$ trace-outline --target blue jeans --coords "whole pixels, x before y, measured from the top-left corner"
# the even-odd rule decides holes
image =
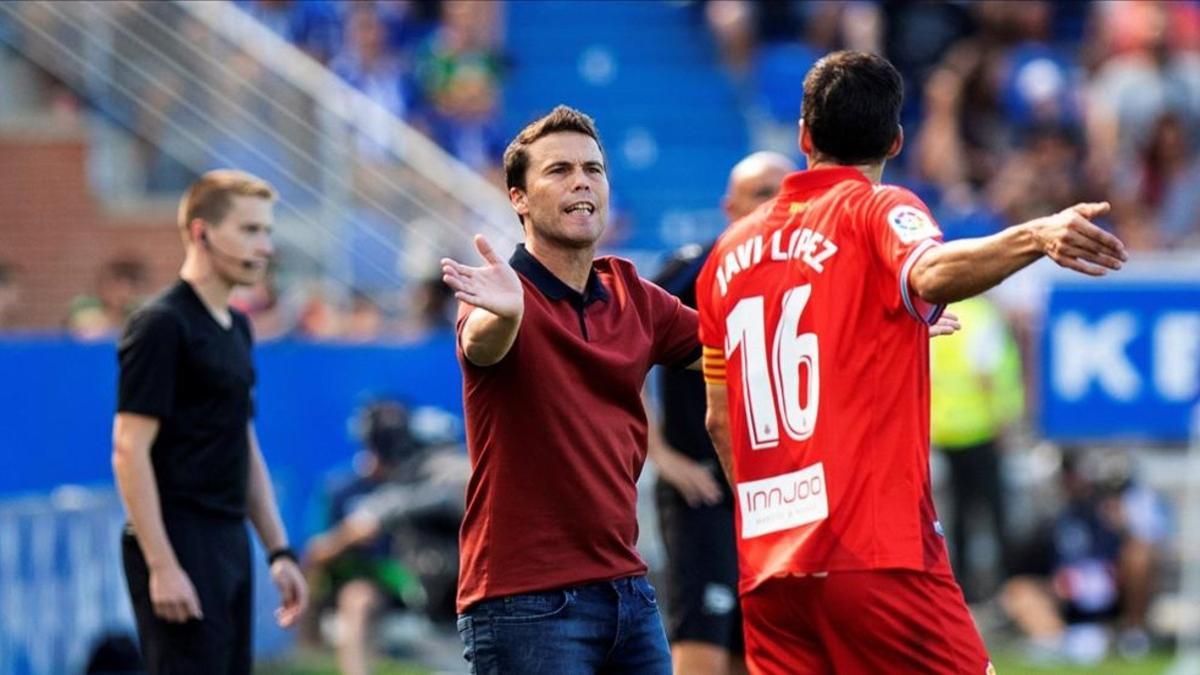
[[[630,577],[608,582],[602,582],[555,590],[487,599],[471,606],[458,619],[457,626],[465,645],[464,658],[469,662],[472,675],[534,675],[540,673],[559,675],[591,675],[605,673],[627,673],[641,675],[671,675],[671,658],[654,590],[645,577]]]

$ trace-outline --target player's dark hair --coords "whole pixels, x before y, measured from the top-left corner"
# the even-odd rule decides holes
[[[886,158],[898,133],[900,111],[903,99],[903,83],[899,72],[885,59],[877,55],[855,51],[838,51],[825,56],[811,68],[805,78],[802,108],[802,120],[810,135],[815,150],[826,159],[845,165],[875,163]]]
[[[529,165],[528,147],[537,140],[553,133],[572,132],[584,134],[595,140],[603,155],[603,147],[593,119],[585,113],[564,105],[559,105],[549,113],[527,125],[511,142],[504,153],[503,160],[507,187],[526,190],[526,175]]]

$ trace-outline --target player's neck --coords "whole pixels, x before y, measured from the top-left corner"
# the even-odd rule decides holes
[[[852,165],[838,164],[834,162],[821,159],[810,160],[808,170],[827,168],[852,168],[857,170],[864,174],[873,184],[881,184],[884,162],[870,164]]]
[[[227,327],[230,323],[229,300],[234,286],[219,275],[209,262],[200,259],[189,252],[180,271],[180,277],[190,285],[212,316],[222,325]]]
[[[525,246],[528,251],[557,278],[579,293],[584,292],[591,271],[595,253],[595,247],[579,248],[568,248],[549,244],[534,237],[526,237]]]

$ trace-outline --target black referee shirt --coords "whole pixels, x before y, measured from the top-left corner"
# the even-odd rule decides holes
[[[662,433],[666,442],[681,453],[700,462],[716,462],[716,454],[705,424],[706,406],[706,389],[701,372],[693,370],[659,368],[659,390],[662,407]],[[684,247],[673,254],[653,282],[679,298],[686,306],[696,309],[695,281],[712,248],[710,244],[704,247],[695,245]]]
[[[253,414],[252,394],[255,378],[251,352],[253,339],[247,318],[231,309],[232,323],[228,329],[219,324],[188,282],[181,280],[133,314],[118,345],[119,371],[118,410],[157,418],[161,425],[150,452],[164,515],[181,510],[240,518],[246,514],[249,456],[248,422]]]

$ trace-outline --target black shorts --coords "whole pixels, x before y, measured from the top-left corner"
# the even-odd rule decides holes
[[[737,592],[738,573],[733,504],[728,492],[723,503],[711,506],[690,507],[679,493],[669,485],[660,480],[655,489],[661,532],[667,559],[665,580],[661,585],[665,592],[667,633],[671,642],[696,641],[718,646],[736,654],[743,653],[742,621]]]
[[[140,546],[128,528],[122,538],[124,567],[137,624],[142,655],[150,675],[250,675],[252,668],[252,575],[249,540],[244,520],[191,515],[163,518],[177,559],[195,587],[204,617],[181,624],[164,621],[155,615],[149,595],[149,574]]]

